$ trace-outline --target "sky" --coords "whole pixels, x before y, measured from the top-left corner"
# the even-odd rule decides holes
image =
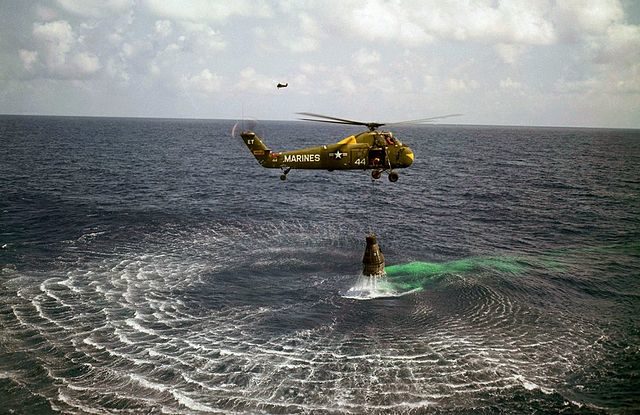
[[[465,114],[442,122],[461,124],[640,128],[640,0],[463,0],[455,1],[433,0],[281,0],[0,0],[0,114],[21,114],[224,119],[240,120],[245,118],[289,120],[298,118],[297,112],[311,112],[364,121],[394,122],[455,113]],[[288,83],[288,88],[276,89],[277,82]]]

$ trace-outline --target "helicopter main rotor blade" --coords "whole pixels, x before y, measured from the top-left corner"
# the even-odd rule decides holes
[[[446,115],[431,117],[420,119],[409,120],[391,123],[389,124],[392,125],[404,124],[408,124],[415,123],[413,124],[427,123],[441,119],[452,117],[461,116],[464,114],[448,114]]]
[[[318,114],[305,112],[300,112],[296,114],[309,116],[317,118],[322,118],[326,120],[331,120],[335,122],[344,124],[361,125],[366,125],[367,123],[362,122],[353,120],[345,119],[334,117]],[[321,120],[313,119],[304,119],[302,120],[315,121],[322,122]]]
[[[379,127],[386,125],[417,124],[432,122],[441,119],[464,115],[462,114],[450,114],[439,116],[425,118],[391,123],[364,122],[341,118],[306,112],[300,112],[296,114],[314,117],[316,118],[300,118],[301,120],[328,123],[352,125],[359,125],[366,126],[369,130],[373,131]]]
[[[342,121],[321,120],[320,119],[300,118],[299,119],[301,120],[317,122],[331,123],[335,124],[339,124],[346,125],[344,124],[351,125],[360,125],[360,123],[355,124],[353,123],[349,123]]]
[[[303,120],[319,122],[333,123],[338,124],[353,125],[357,125],[366,126],[370,131],[374,131],[375,129],[384,125],[384,123],[364,122],[334,117],[327,116],[313,113],[302,112],[297,114],[310,116],[324,119],[320,119],[300,118]]]

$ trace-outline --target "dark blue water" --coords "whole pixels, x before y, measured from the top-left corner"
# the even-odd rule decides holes
[[[372,182],[368,172],[292,171],[286,183],[279,180],[280,171],[262,169],[240,143],[229,136],[234,121],[29,117],[1,116],[0,127],[0,401],[4,412],[29,413],[453,413],[638,413],[640,406],[640,131],[634,130],[429,126],[397,128],[393,132],[417,153],[413,167],[401,171],[398,183]],[[359,130],[341,126],[295,122],[261,122],[256,129],[274,149],[283,150],[334,142]],[[349,298],[349,289],[369,282],[359,277],[366,233],[375,231],[387,261],[388,277],[380,281],[385,296],[366,300]]]

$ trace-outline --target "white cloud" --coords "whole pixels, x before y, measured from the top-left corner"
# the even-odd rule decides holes
[[[465,92],[479,88],[479,83],[475,80],[471,79],[471,80],[467,79],[455,78],[447,78],[446,85],[449,90],[455,92]]]
[[[83,52],[72,55],[69,60],[69,65],[67,69],[68,73],[73,75],[75,77],[79,77],[81,78],[85,76],[90,75],[98,71],[101,67],[99,60],[95,55],[88,54],[88,53]]]
[[[160,17],[168,19],[195,21],[213,21],[217,22],[224,21],[233,16],[268,17],[272,15],[272,10],[268,3],[262,0],[253,1],[249,0],[220,1],[198,0],[191,0],[187,2],[182,0],[141,0],[141,3],[153,14]]]
[[[133,3],[133,0],[57,0],[57,3],[63,8],[68,11],[81,16],[96,18],[103,18],[109,16],[123,13],[132,7]]]
[[[64,65],[66,60],[66,56],[70,50],[72,44],[75,40],[73,31],[70,24],[65,21],[57,21],[43,24],[35,23],[33,29],[33,35],[37,42],[41,44],[44,49],[46,64],[49,69],[53,70]]]
[[[358,90],[356,83],[351,75],[347,74],[342,70],[338,70],[330,76],[324,79],[323,85],[328,91],[323,92],[339,92],[342,94],[350,95],[356,93]]]
[[[496,52],[502,60],[504,62],[508,64],[515,64],[524,52],[526,46],[520,45],[506,44],[502,43],[498,43],[495,47]]]
[[[373,51],[365,49],[359,49],[352,55],[354,60],[355,64],[361,67],[368,68],[366,67],[376,66],[381,60],[381,55],[377,51]]]
[[[38,61],[38,51],[31,51],[22,49],[18,51],[20,59],[23,64],[24,68],[28,71],[32,71],[36,62]]]
[[[131,58],[135,56],[142,50],[146,49],[146,43],[142,42],[128,43],[130,42],[123,42],[121,48],[121,56],[125,58]]]
[[[32,33],[38,47],[44,56],[44,63],[48,73],[56,77],[71,79],[81,79],[96,73],[101,67],[98,57],[85,51],[72,50],[81,43],[82,38],[77,36],[68,22],[63,20],[40,24],[35,22]],[[29,56],[23,54],[22,58],[24,63],[24,58],[29,58]],[[30,63],[32,68],[35,61]]]
[[[359,5],[351,9],[349,13],[342,16],[348,22],[346,27],[351,30],[357,36],[370,41],[382,40],[383,41],[398,41],[406,45],[418,45],[431,41],[432,37],[426,33],[423,27],[418,23],[414,22],[411,16],[411,5],[404,5],[397,2],[383,2],[379,0],[375,0],[364,3],[355,3]]]
[[[523,87],[522,83],[512,80],[509,76],[505,79],[501,80],[499,84],[501,89],[512,90],[521,90]]]
[[[298,18],[298,30],[291,30],[290,26],[283,30],[279,30],[279,38],[281,43],[291,51],[295,53],[301,53],[315,51],[320,45],[321,30],[315,19],[307,13],[299,13]]]
[[[191,76],[183,76],[179,85],[186,90],[206,94],[211,94],[220,90],[222,83],[222,77],[212,72],[208,69],[204,69],[198,74]]]
[[[617,120],[636,119],[640,101],[640,10],[628,0],[461,0],[454,2],[435,0],[346,0],[306,1],[117,0],[36,0],[11,3],[0,28],[0,52],[4,58],[0,89],[12,82],[35,99],[21,101],[42,103],[35,111],[45,113],[48,102],[34,85],[36,81],[79,103],[95,99],[116,102],[98,92],[122,88],[120,103],[131,100],[136,108],[150,96],[161,98],[145,112],[160,109],[163,115],[186,108],[185,115],[197,104],[219,109],[215,116],[230,116],[227,102],[243,95],[259,96],[265,116],[279,118],[312,104],[338,114],[354,112],[365,118],[377,114],[404,114],[407,108],[417,113],[464,112],[481,107],[483,112],[473,122],[518,123],[518,114],[530,114],[522,120],[561,119],[568,105],[578,115],[581,103],[607,103]],[[289,88],[278,92],[274,85],[279,81],[291,83]],[[10,100],[5,100],[4,111],[12,111]],[[121,105],[109,111],[117,114]]]
[[[171,21],[165,20],[159,20],[155,22],[155,33],[158,35],[163,38],[167,37],[171,34],[173,30],[173,26]]]
[[[248,67],[240,71],[240,78],[237,84],[237,88],[242,91],[246,91],[260,93],[274,92],[276,83],[271,78],[259,73],[252,67]]]
[[[552,11],[552,19],[559,34],[564,40],[573,42],[584,40],[585,36],[605,33],[611,25],[622,20],[624,16],[624,12],[620,3],[618,0],[559,0]]]
[[[430,74],[424,74],[422,78],[423,84],[428,88],[432,87],[434,84],[434,76]]]
[[[415,78],[414,73],[418,73],[420,64],[417,58],[413,56],[410,61],[399,61],[395,59],[383,60],[382,54],[376,50],[372,50],[361,48],[354,52],[349,60],[350,66],[345,68],[345,72],[353,76],[354,82],[354,86],[360,91],[370,91],[393,95],[411,93],[414,89],[412,77],[420,84],[420,77]],[[407,67],[411,67],[412,71],[407,71]]]
[[[498,41],[502,38],[513,41],[513,43],[532,45],[547,45],[556,42],[556,33],[552,23],[548,18],[548,4],[543,1],[532,2],[527,0],[513,1],[501,3],[498,9],[501,11],[500,18],[500,23],[505,25],[506,30],[499,34]]]
[[[340,20],[344,29],[350,34],[368,41],[398,42],[401,46],[416,47],[430,43],[437,39],[491,43],[538,45],[552,44],[557,39],[553,25],[548,16],[551,2],[543,1],[510,0],[502,2],[484,1],[445,2],[436,0],[412,0],[384,2],[380,0],[369,1],[365,3],[352,0],[333,3],[334,10],[332,18]]]
[[[58,13],[53,9],[49,7],[38,5],[35,10],[36,14],[36,15],[40,21],[50,21],[58,19]]]
[[[181,25],[183,29],[184,37],[182,41],[187,49],[189,49],[199,56],[208,55],[224,49],[226,44],[219,32],[210,27],[208,24],[204,23],[182,22]]]
[[[606,32],[605,36],[593,47],[596,49],[596,62],[601,63],[611,63],[628,65],[640,62],[640,26],[623,24],[618,24],[609,27]]]
[[[338,94],[342,96],[348,96],[368,90],[372,87],[379,89],[372,81],[384,82],[383,77],[369,75],[357,68],[347,67],[343,65],[330,66],[322,64],[315,64],[304,63],[299,66],[306,82],[302,87],[301,93],[312,94],[316,96],[328,94]]]
[[[127,70],[127,66],[122,59],[115,57],[110,57],[107,61],[105,68],[107,74],[113,79],[117,80],[126,84],[130,81],[131,77]]]
[[[595,95],[599,96],[630,95],[636,95],[636,100],[635,109],[640,108],[640,62],[626,68],[621,68],[617,67],[613,69],[608,66],[604,66],[590,76],[579,79],[573,80],[563,78],[558,80],[555,84],[555,90],[563,94],[573,94],[591,98]]]

